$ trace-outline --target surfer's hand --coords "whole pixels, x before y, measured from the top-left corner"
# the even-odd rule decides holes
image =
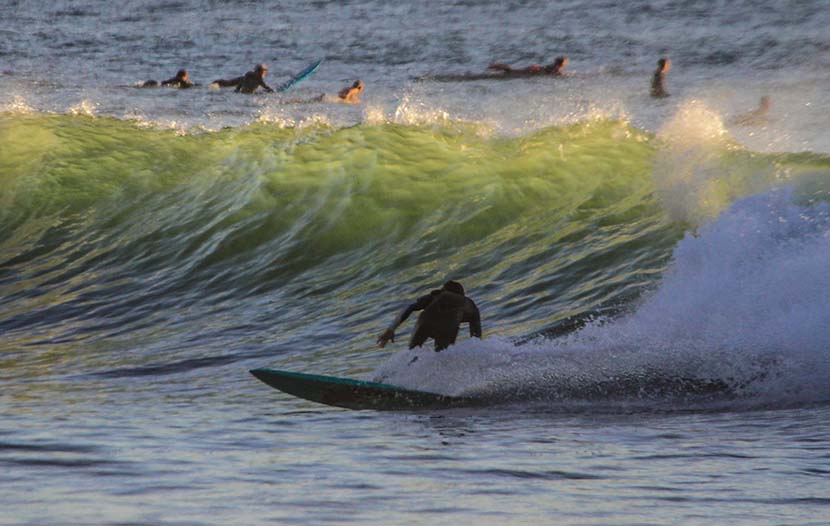
[[[393,329],[387,329],[377,340],[377,342],[381,348],[385,346],[387,342],[391,340],[393,343],[395,337]]]

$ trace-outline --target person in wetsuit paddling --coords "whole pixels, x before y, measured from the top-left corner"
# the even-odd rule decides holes
[[[261,87],[267,92],[272,93],[274,90],[263,81],[267,73],[268,69],[265,64],[257,64],[253,70],[246,73],[242,76],[229,79],[216,79],[211,84],[220,87],[236,87],[235,92],[249,93],[253,93],[257,88]]]
[[[443,350],[455,343],[461,323],[468,323],[471,337],[481,338],[482,334],[480,314],[476,305],[470,298],[466,297],[463,286],[455,281],[447,281],[441,288],[419,298],[402,312],[377,340],[380,347],[384,347],[388,341],[394,341],[395,329],[401,324],[415,311],[422,311],[418,318],[415,328],[409,343],[409,349],[422,346],[430,337],[434,340],[436,353]]]
[[[563,70],[569,63],[568,57],[564,56],[556,57],[555,61],[551,64],[543,66],[536,64],[523,68],[515,68],[503,63],[496,62],[489,65],[488,69],[501,72],[504,76],[532,76],[541,75],[560,76],[564,75]]]
[[[183,89],[192,87],[196,84],[190,81],[189,72],[185,69],[180,69],[177,73],[175,77],[165,80],[160,83],[155,80],[149,80],[143,83],[140,87],[149,87],[166,86]]]

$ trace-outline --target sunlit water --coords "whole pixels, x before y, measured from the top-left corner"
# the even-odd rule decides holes
[[[830,11],[824,3],[604,2],[253,3],[144,1],[125,5],[78,2],[10,2],[0,10],[0,524],[346,524],[828,524],[830,479],[830,301],[830,199],[827,93]],[[384,381],[405,387],[486,399],[482,408],[400,413],[345,411],[294,399],[260,383],[246,372],[256,366]],[[391,348],[378,349],[373,341],[406,303],[451,277],[462,281],[483,312],[485,340],[463,339],[447,352],[404,351],[411,320]],[[268,62],[273,86],[322,57],[319,72],[286,94],[245,96],[203,86],[189,90],[135,88],[143,79],[166,79],[183,66],[203,85]],[[570,56],[569,77],[459,82],[418,80],[436,74],[482,73],[491,61],[546,64],[562,53]],[[367,82],[361,106],[301,102],[337,90],[358,78]],[[663,54],[675,62],[666,82],[673,97],[656,102],[647,97],[650,74]],[[765,94],[774,102],[767,119],[749,126],[736,123]],[[702,381],[723,389],[706,393],[688,387]]]

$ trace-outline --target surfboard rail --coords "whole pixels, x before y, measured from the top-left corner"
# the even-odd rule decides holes
[[[353,409],[392,410],[442,409],[472,404],[472,399],[407,389],[387,384],[344,378],[303,373],[264,368],[249,370],[252,375],[268,385],[290,395],[331,406]]]

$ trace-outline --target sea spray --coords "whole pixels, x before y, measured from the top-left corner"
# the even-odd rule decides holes
[[[822,202],[807,208],[793,202],[792,190],[779,189],[741,200],[696,235],[687,235],[676,248],[672,262],[655,292],[647,296],[633,313],[618,320],[601,320],[565,337],[518,346],[500,337],[465,341],[445,352],[437,353],[422,348],[395,356],[374,372],[375,378],[413,388],[434,390],[448,394],[485,396],[507,400],[518,398],[550,400],[595,398],[604,391],[608,400],[650,399],[658,392],[674,400],[717,387],[721,400],[738,396],[761,406],[830,400],[826,379],[830,371],[830,312],[826,292],[830,287],[826,263],[830,258],[830,205]]]
[[[780,156],[773,154],[761,155],[746,149],[733,139],[724,125],[722,117],[700,101],[692,100],[684,103],[660,129],[655,140],[657,151],[654,161],[653,176],[656,193],[669,216],[675,221],[686,223],[694,228],[714,219],[734,201],[744,196],[762,192],[787,181],[792,172],[793,163],[779,162]]]

